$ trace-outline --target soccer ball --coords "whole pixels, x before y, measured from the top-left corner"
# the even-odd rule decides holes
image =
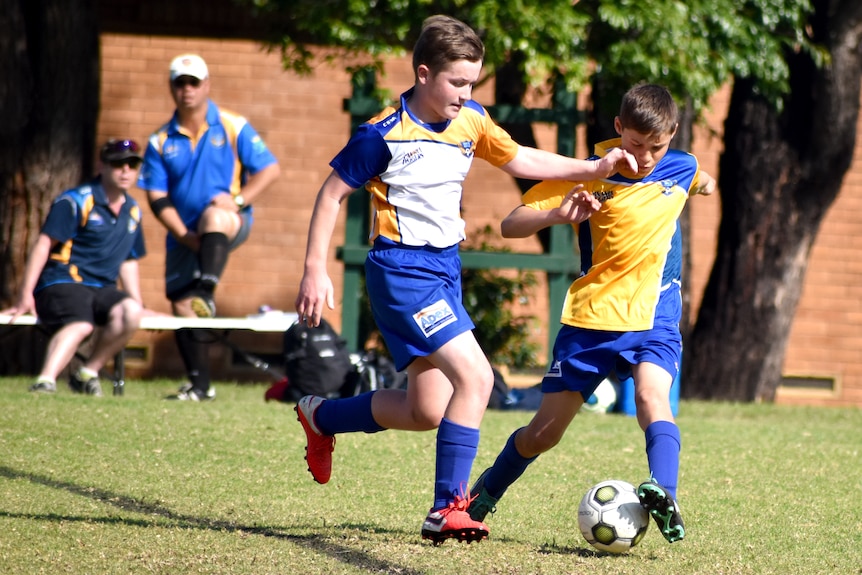
[[[610,378],[605,378],[598,386],[593,393],[584,403],[581,408],[582,411],[593,413],[607,413],[611,411],[616,403],[617,399],[617,389],[614,383]]]
[[[580,530],[587,542],[598,550],[613,553],[624,553],[639,543],[645,535],[649,525],[649,514],[642,506],[633,485],[619,480],[605,480],[590,488],[580,502],[578,513],[578,522]]]

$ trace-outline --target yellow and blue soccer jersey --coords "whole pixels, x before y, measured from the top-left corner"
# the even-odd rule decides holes
[[[611,331],[638,331],[652,329],[660,295],[671,283],[681,281],[682,244],[678,220],[691,191],[697,184],[699,168],[695,156],[676,150],[669,150],[649,175],[637,181],[616,174],[606,179],[581,182],[601,203],[601,208],[579,227],[579,240],[584,274],[570,285],[560,321],[564,324],[589,329]],[[555,209],[576,183],[565,181],[545,181],[535,186],[524,195],[522,203],[535,209]],[[620,146],[620,140],[616,139],[597,144],[595,157],[603,156],[609,149]]]
[[[166,192],[184,223],[190,229],[196,229],[200,216],[216,195],[227,192],[233,195],[239,194],[246,176],[254,174],[277,161],[259,135],[245,118],[227,110],[221,110],[210,100],[206,116],[206,123],[198,134],[193,134],[181,127],[175,112],[171,120],[150,136],[137,186],[145,190]],[[176,240],[168,233],[168,250],[176,245]]]
[[[397,109],[389,107],[360,127],[344,148],[331,162],[331,166],[348,185],[358,188],[364,185],[371,194],[373,209],[371,239],[381,236],[400,244],[444,248],[456,245],[465,238],[465,225],[460,213],[463,182],[469,170],[474,156],[484,159],[495,166],[504,165],[516,157],[518,146],[504,130],[495,124],[482,106],[473,101],[467,102],[455,119],[435,124],[425,124],[412,115],[406,103],[411,94],[412,90],[401,95],[401,106]]]
[[[60,243],[53,249],[42,271],[34,292],[49,286],[62,283],[75,283],[95,287],[115,286],[121,264],[130,259],[138,259],[146,255],[141,219],[141,208],[129,194],[117,215],[112,212],[100,180],[96,179],[79,187],[65,191],[54,200],[41,232]]]

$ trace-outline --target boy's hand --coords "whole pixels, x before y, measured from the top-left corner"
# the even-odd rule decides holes
[[[600,178],[607,177],[626,168],[632,173],[637,174],[639,170],[637,162],[634,156],[621,148],[613,148],[606,153],[602,158],[594,161],[596,165],[596,177]]]
[[[583,184],[578,184],[568,192],[562,201],[560,207],[556,209],[556,217],[563,223],[577,224],[586,220],[594,213],[600,209],[601,203],[590,193],[584,190]]]

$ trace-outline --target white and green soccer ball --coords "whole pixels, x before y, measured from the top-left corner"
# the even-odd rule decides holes
[[[646,533],[649,526],[649,516],[647,511],[642,507],[634,486],[622,480],[604,480],[589,489],[580,502],[578,513],[578,523],[580,531],[588,543],[598,550],[617,554],[626,552],[639,543]]]
[[[581,408],[581,411],[593,413],[607,413],[613,410],[618,398],[618,393],[616,383],[610,378],[605,378],[598,386],[593,393],[584,403]]]

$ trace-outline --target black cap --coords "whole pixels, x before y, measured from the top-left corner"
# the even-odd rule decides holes
[[[110,139],[102,147],[100,153],[101,160],[107,162],[132,158],[143,159],[138,145],[135,141],[127,139],[123,140],[115,139]]]

